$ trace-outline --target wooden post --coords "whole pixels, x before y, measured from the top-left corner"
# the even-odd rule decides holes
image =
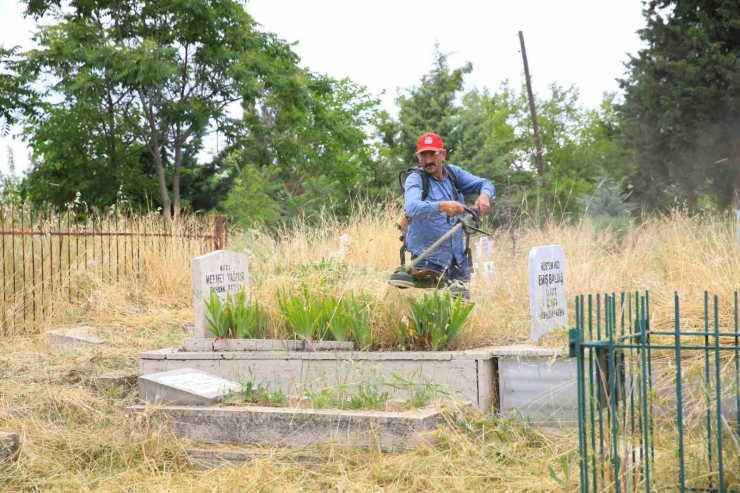
[[[545,172],[545,168],[537,118],[535,104],[529,71],[523,32],[519,31],[519,36],[524,67],[526,84],[528,95],[530,112],[532,120],[536,147],[536,159],[538,172],[541,182],[541,187],[544,191],[546,187]],[[549,216],[549,200],[547,196],[544,196],[546,216]]]
[[[214,251],[223,249],[226,247],[228,236],[228,216],[224,215],[217,215],[213,217],[213,229]]]

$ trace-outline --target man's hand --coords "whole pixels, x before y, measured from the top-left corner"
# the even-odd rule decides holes
[[[482,216],[490,207],[490,200],[487,194],[481,193],[475,202],[473,206],[479,210],[479,215]]]
[[[441,201],[439,204],[439,211],[445,213],[449,217],[464,213],[464,205],[456,201]]]

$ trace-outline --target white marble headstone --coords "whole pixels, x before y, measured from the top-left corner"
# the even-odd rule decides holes
[[[215,290],[222,301],[226,300],[227,294],[233,294],[245,288],[249,292],[248,256],[246,254],[225,250],[218,250],[192,259],[193,291],[194,297],[196,337],[215,337],[212,333],[205,328],[206,321],[205,314],[206,310],[204,300],[209,297],[211,289]]]
[[[559,328],[568,328],[566,286],[566,273],[564,252],[560,246],[554,245],[531,248],[528,261],[531,322],[531,339],[536,342],[543,334],[551,332]]]
[[[493,255],[493,241],[488,238],[489,237],[482,236],[476,244],[476,253],[479,259],[490,259]]]
[[[347,246],[350,240],[350,236],[345,233],[340,236],[340,246],[338,251],[331,251],[329,254],[329,260],[337,260],[341,262],[345,259],[347,251]]]

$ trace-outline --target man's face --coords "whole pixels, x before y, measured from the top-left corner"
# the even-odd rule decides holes
[[[437,151],[424,151],[416,154],[420,164],[428,174],[435,175],[442,169],[442,165],[446,156],[446,151],[442,149]]]

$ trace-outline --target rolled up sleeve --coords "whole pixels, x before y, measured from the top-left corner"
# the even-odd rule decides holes
[[[429,218],[439,213],[439,202],[422,201],[422,177],[417,173],[413,173],[407,177],[405,184],[404,203],[405,212],[411,219],[420,218]]]
[[[495,188],[491,182],[483,178],[478,177],[468,172],[457,166],[451,166],[457,179],[457,185],[460,191],[465,195],[486,193],[490,199],[493,199],[495,195]]]

